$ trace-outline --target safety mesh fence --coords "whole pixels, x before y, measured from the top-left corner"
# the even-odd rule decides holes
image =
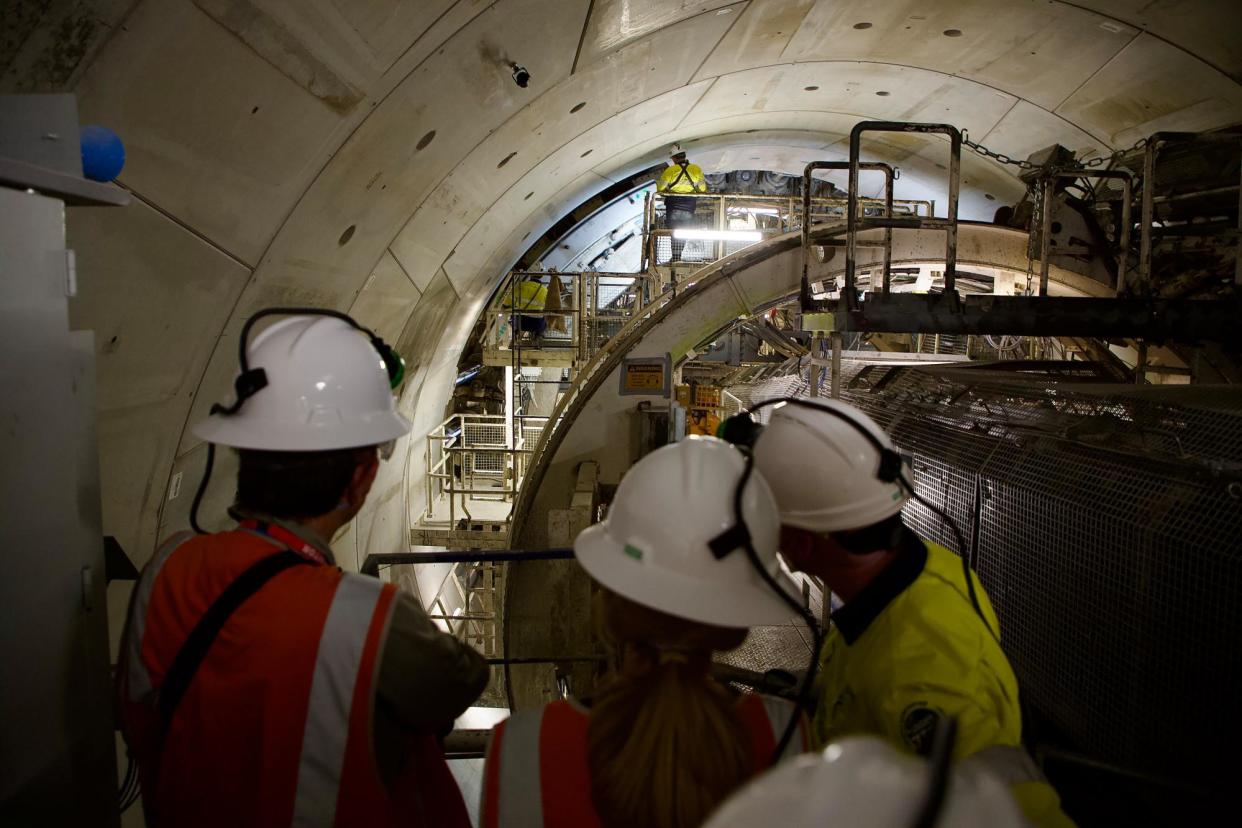
[[[1021,681],[1024,701],[1050,726],[1042,738],[1113,765],[1215,788],[1238,767],[1237,746],[1242,740],[1242,711],[1237,703],[1242,676],[1242,395],[1236,390],[1203,387],[1146,389],[1061,382],[1044,375],[973,367],[881,367],[878,371],[849,362],[843,365],[843,397],[874,416],[910,460],[918,493],[947,510],[962,530],[974,564],[1001,620],[1003,644]],[[807,396],[806,372],[730,390],[747,404],[779,395]],[[921,536],[956,549],[950,528],[916,501],[906,507],[907,521]]]

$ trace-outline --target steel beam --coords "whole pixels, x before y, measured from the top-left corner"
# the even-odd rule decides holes
[[[485,551],[473,550],[459,551],[417,552],[373,553],[366,556],[360,569],[362,574],[377,575],[380,566],[411,564],[505,562],[544,560],[565,560],[573,557],[573,549],[548,549],[544,550],[524,551],[513,550],[503,551]]]
[[[1149,340],[1226,341],[1236,336],[1237,320],[1242,318],[1242,301],[1232,299],[1216,300],[999,296],[966,296],[964,302],[951,295],[929,294],[895,294],[870,297],[857,311],[849,311],[843,302],[837,302],[836,317],[838,331],[1019,335],[1032,336],[1086,336],[1100,338],[1140,338]]]

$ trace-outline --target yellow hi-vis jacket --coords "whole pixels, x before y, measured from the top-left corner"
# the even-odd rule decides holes
[[[705,193],[707,189],[703,172],[698,165],[687,162],[683,164],[675,163],[667,167],[662,173],[657,184],[657,190],[661,193],[684,194]]]
[[[821,652],[813,735],[818,747],[850,734],[874,734],[905,750],[927,755],[940,716],[955,716],[959,722],[954,760],[1008,755],[1024,767],[1016,773],[1002,767],[999,772],[1029,820],[1037,826],[1073,826],[1061,810],[1057,793],[1042,777],[1021,748],[1021,718],[1016,677],[995,636],[986,628],[969,600],[960,559],[946,548],[909,536],[897,558],[855,598],[832,614],[833,624]],[[975,593],[989,626],[999,635],[999,623],[984,590],[975,577]]]
[[[519,283],[517,287],[517,311],[539,311],[544,309],[547,301],[547,286],[537,281],[527,280]],[[513,293],[511,288],[504,291],[502,301],[502,309],[513,309]]]

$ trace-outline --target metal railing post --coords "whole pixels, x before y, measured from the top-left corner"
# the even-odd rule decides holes
[[[1049,274],[1049,265],[1051,225],[1052,199],[1056,178],[1052,177],[1043,178],[1041,192],[1041,236],[1040,273],[1038,296],[1048,296]]]
[[[1139,273],[1140,291],[1145,292],[1150,289],[1151,269],[1151,250],[1152,246],[1151,227],[1154,216],[1154,174],[1156,149],[1159,139],[1154,135],[1149,141],[1145,149],[1143,168],[1143,192],[1142,192],[1139,265]]]
[[[841,388],[841,355],[843,347],[843,336],[842,332],[834,330],[830,335],[832,351],[830,374],[830,391],[832,399],[839,399]]]

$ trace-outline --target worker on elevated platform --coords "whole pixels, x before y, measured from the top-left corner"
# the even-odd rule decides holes
[[[533,273],[522,276],[515,286],[505,291],[502,301],[502,309],[515,311],[510,318],[511,327],[516,336],[529,337],[533,345],[538,346],[548,327],[548,322],[545,316],[536,312],[543,311],[547,305],[548,295],[548,286],[543,283],[539,274]]]
[[[700,167],[689,162],[681,144],[674,144],[670,149],[671,163],[662,173],[657,183],[657,191],[663,194],[667,227],[675,233],[678,228],[693,227],[697,201],[693,194],[707,193],[706,180]],[[671,241],[672,248],[671,261],[679,262],[686,242],[674,237]]]
[[[696,828],[730,792],[771,764],[779,746],[783,757],[801,752],[809,735],[805,720],[790,701],[734,692],[708,674],[713,652],[730,650],[742,644],[749,626],[785,623],[794,613],[741,554],[718,560],[708,543],[726,526],[734,524],[733,496],[747,462],[739,451],[716,438],[691,437],[647,455],[623,477],[606,520],[581,532],[575,543],[575,557],[602,588],[596,608],[603,636],[616,660],[593,699],[557,701],[538,709],[520,711],[494,729],[484,772],[482,819],[483,828],[631,828]],[[797,590],[780,574],[776,556],[779,521],[768,487],[758,475],[751,475],[740,496],[741,513],[750,530],[757,556],[792,596]]]
[[[208,473],[216,444],[237,448],[239,459],[233,529],[211,534],[180,533],[167,540],[147,565],[133,593],[117,671],[124,736],[138,763],[147,826],[467,826],[470,819],[436,740],[485,688],[489,673],[485,659],[435,626],[415,598],[369,576],[341,572],[334,559],[330,541],[361,509],[383,460],[412,425],[395,410],[392,389],[401,381],[401,358],[380,339],[342,314],[297,315],[275,323],[245,346],[252,323],[274,308],[253,316],[242,330],[243,357],[236,404],[217,407],[193,432],[209,444]],[[191,517],[192,526],[207,479],[205,474]]]
[[[1000,643],[1000,626],[983,587],[963,559],[937,544],[921,540],[902,523],[901,508],[915,493],[902,460],[887,435],[862,411],[836,400],[787,400],[774,408],[769,425],[737,440],[752,443],[756,467],[771,484],[781,513],[781,552],[792,569],[819,577],[844,605],[832,613],[833,624],[823,646],[813,730],[818,746],[852,734],[875,734],[904,750],[925,755],[941,718],[956,717],[960,730],[953,755],[959,760],[995,748],[1011,748],[991,753],[1027,817],[1040,827],[1072,825],[1060,809],[1059,798],[1022,749],[1022,724],[1017,680]],[[721,432],[736,437],[750,420],[745,414],[727,421]]]

